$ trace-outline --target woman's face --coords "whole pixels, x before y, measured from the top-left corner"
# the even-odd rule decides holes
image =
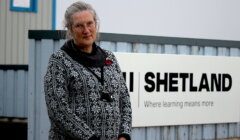
[[[73,21],[71,29],[71,33],[74,40],[74,42],[78,47],[82,47],[79,49],[86,49],[91,48],[93,43],[96,39],[97,30],[97,26],[92,13],[91,12],[86,10],[87,11],[83,11],[75,13],[72,16],[72,21]]]

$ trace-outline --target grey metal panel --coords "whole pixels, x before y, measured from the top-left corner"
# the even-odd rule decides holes
[[[191,46],[191,54],[194,55],[203,55],[203,50],[202,52],[203,48],[202,50],[203,47],[195,46]]]
[[[62,45],[59,43],[62,41],[58,40],[53,42],[53,44],[54,42],[53,47],[48,48],[53,50],[54,51],[55,51],[59,50]]]
[[[230,48],[230,56],[240,56],[240,49],[238,48]]]
[[[148,51],[150,53],[161,53],[161,46],[159,46],[156,44],[149,44]]]
[[[230,123],[229,126],[229,137],[240,137],[240,122],[238,123]],[[239,57],[240,55],[240,49],[238,48],[230,48],[229,55],[232,57]]]
[[[236,128],[237,130],[236,136],[239,137],[240,137],[240,122],[239,122],[236,124],[237,126]]]
[[[15,104],[15,112],[14,116],[21,117],[25,117],[26,119],[27,115],[27,86],[28,80],[27,82],[28,75],[27,77],[27,72],[23,70],[18,70],[20,71],[16,71],[16,84],[15,88],[16,88],[14,100]]]
[[[180,140],[187,140],[189,136],[189,130],[188,126],[184,125],[182,126],[178,126],[177,129],[177,139]],[[190,47],[186,45],[177,45],[177,54],[182,55],[190,55]]]
[[[0,116],[2,116],[4,108],[4,93],[6,92],[4,86],[5,81],[4,72],[3,70],[0,70],[0,113],[1,115]]]
[[[41,54],[41,47],[43,47],[41,41],[37,40],[39,41],[36,41],[36,50],[35,55],[36,59],[35,64],[35,73],[34,75],[36,79],[34,84],[36,92],[34,93],[36,98],[35,99],[35,116],[36,114],[35,119],[37,120],[35,126],[35,132],[36,130],[35,138],[33,139],[38,140],[41,136],[41,134],[40,129],[42,120],[41,120],[42,118],[40,117],[44,114],[41,114],[41,105],[42,101],[41,97],[43,96],[41,92],[41,72],[42,74],[41,69],[41,63],[42,59]]]
[[[139,43],[134,43],[133,46],[133,52],[142,53],[147,53],[148,47],[148,45],[147,44]]]
[[[164,126],[163,129],[164,134],[163,132],[163,138],[164,140],[166,139],[170,140],[174,140],[176,139],[177,131],[177,126]],[[164,47],[164,53],[167,54],[177,54],[177,46],[175,45],[165,44]]]
[[[201,140],[202,138],[202,125],[191,125],[193,126],[189,126],[189,140]]]
[[[61,39],[59,43],[60,44],[59,47],[58,47],[55,49],[53,50],[58,50],[62,47],[66,40],[65,39]]]
[[[43,83],[44,79],[43,79],[46,72],[49,57],[45,57],[46,55],[49,56],[53,53],[53,44],[54,46],[53,40],[45,39],[41,41],[41,45],[43,45],[40,47],[41,51],[40,55],[41,59],[41,62],[39,62],[40,67],[40,71],[39,76],[40,76],[39,81],[39,83],[36,83],[36,87],[38,85],[40,89],[40,95],[39,99],[41,103],[40,104],[40,119],[39,123],[40,121],[39,127],[40,125],[40,129],[38,130],[41,135],[38,137],[36,137],[36,140],[44,140],[48,139],[48,133],[50,126],[49,117],[48,119],[46,104],[45,100],[44,87]]]
[[[231,137],[237,136],[237,125],[235,123],[231,123],[230,122],[229,127],[228,133],[229,131],[228,136]]]
[[[5,105],[4,110],[4,115],[9,116],[14,116],[14,106],[15,102],[14,101],[15,83],[15,75],[13,70],[10,70],[6,72],[6,90],[4,104]]]
[[[203,125],[203,139],[213,139],[217,138],[215,137],[215,133],[212,133],[216,131],[216,128],[214,124],[205,124],[207,125]],[[204,48],[204,55],[211,56],[215,56],[217,55],[217,51],[216,47],[206,46]]]
[[[127,42],[118,42],[116,43],[117,49],[116,47],[117,51],[118,52],[132,52],[132,44]]]
[[[1,68],[0,73],[0,103],[0,116],[3,117],[15,117],[26,118],[27,116],[27,93],[26,89],[27,83],[28,82],[26,78],[27,78],[27,72],[23,70],[17,70],[19,71],[13,70],[2,70]]]
[[[163,140],[175,140],[176,138],[176,130],[175,126],[165,126],[161,129],[163,129]]]
[[[190,47],[186,45],[177,45],[177,54],[190,55]]]
[[[53,40],[47,40],[37,41],[31,40],[31,45],[36,46],[32,48],[34,49],[30,49],[30,55],[32,59],[29,63],[29,94],[29,104],[34,104],[29,106],[29,111],[35,113],[29,113],[29,122],[33,122],[29,124],[28,135],[28,139],[41,140],[47,139],[48,137],[49,123],[46,106],[43,88],[43,77],[47,67],[48,59],[51,53],[53,53]]]
[[[28,80],[28,85],[29,83],[28,90],[28,105],[29,103],[28,110],[28,139],[30,140],[34,140],[35,138],[36,132],[35,128],[35,124],[37,120],[35,118],[36,115],[35,110],[36,103],[35,101],[36,97],[35,88],[35,79],[36,81],[35,74],[35,69],[36,71],[35,64],[36,59],[35,57],[35,53],[36,47],[35,40],[31,39],[30,39],[29,43],[31,47],[29,49],[29,57],[31,57],[31,59],[29,59],[29,63]]]
[[[141,140],[145,140],[146,138],[146,129],[148,128],[142,127],[141,128],[137,128],[133,129],[132,134],[132,139]],[[139,53],[146,53],[147,51],[147,45],[140,43],[135,43],[131,46],[133,46],[132,52]]]
[[[177,139],[180,140],[187,140],[189,136],[188,132],[189,134],[189,129],[187,125],[182,125],[184,126],[178,126],[177,133]]]
[[[134,128],[132,131],[132,139],[135,140],[146,140],[146,132],[145,127],[141,127],[143,128]]]
[[[136,35],[126,34],[106,33],[100,33],[99,38],[100,41],[104,41],[121,42],[137,43],[150,44],[172,44],[179,45],[198,46],[207,46],[220,47],[239,48],[240,46],[240,41],[220,40],[206,39],[192,38],[172,37],[156,36]],[[57,40],[62,39],[66,39],[66,30],[59,30],[55,31],[51,30],[30,30],[29,35],[29,39],[52,39]]]
[[[163,46],[158,44],[148,44],[148,53],[159,53],[159,54],[163,53]]]
[[[221,47],[217,48],[217,55],[220,56],[229,56],[230,54],[230,49],[225,47]]]
[[[204,124],[203,127],[203,137],[201,138],[205,139],[209,139],[211,140],[215,139],[215,133],[216,129],[215,131],[215,125],[211,124]]]
[[[209,56],[216,56],[217,54],[217,48],[216,47],[206,46],[204,48],[204,55]]]
[[[217,130],[216,129],[217,133],[215,134],[217,134],[216,138],[227,138],[229,136],[228,131],[229,133],[229,128],[228,130],[229,125],[227,124],[217,124],[216,128]],[[229,56],[229,48],[221,47],[219,48],[217,48],[217,55],[220,56]]]
[[[217,134],[216,138],[227,138],[229,136],[228,132],[228,128],[229,124],[217,124],[216,131],[217,131],[216,135]]]
[[[116,51],[116,43],[107,41],[101,41],[100,43],[100,47],[107,50],[114,52]]]
[[[164,53],[167,54],[176,54],[177,53],[177,49],[176,45],[165,44],[164,47]]]
[[[160,140],[161,138],[161,128],[159,127],[148,127],[146,130],[146,140]]]

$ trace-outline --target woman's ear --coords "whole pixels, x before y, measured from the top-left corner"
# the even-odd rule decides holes
[[[67,39],[72,39],[73,38],[72,33],[72,29],[67,29],[66,35],[67,37]]]

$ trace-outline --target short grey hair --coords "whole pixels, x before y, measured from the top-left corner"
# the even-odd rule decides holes
[[[91,5],[82,1],[78,1],[72,4],[66,9],[64,17],[64,27],[67,28],[67,38],[71,38],[70,30],[73,24],[72,15],[78,12],[86,11],[90,11],[93,15],[94,20],[97,26],[98,24],[99,19],[95,10]]]

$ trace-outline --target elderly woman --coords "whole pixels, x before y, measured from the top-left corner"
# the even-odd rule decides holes
[[[131,124],[132,120],[131,115],[131,107],[129,93],[117,61],[112,52],[103,49],[96,45],[95,42],[97,37],[98,25],[96,12],[91,5],[79,1],[68,7],[65,13],[65,25],[70,39],[66,41],[60,50],[51,55],[49,62],[47,71],[44,80],[44,86],[46,102],[51,125],[49,136],[49,140],[130,140],[131,130]]]

